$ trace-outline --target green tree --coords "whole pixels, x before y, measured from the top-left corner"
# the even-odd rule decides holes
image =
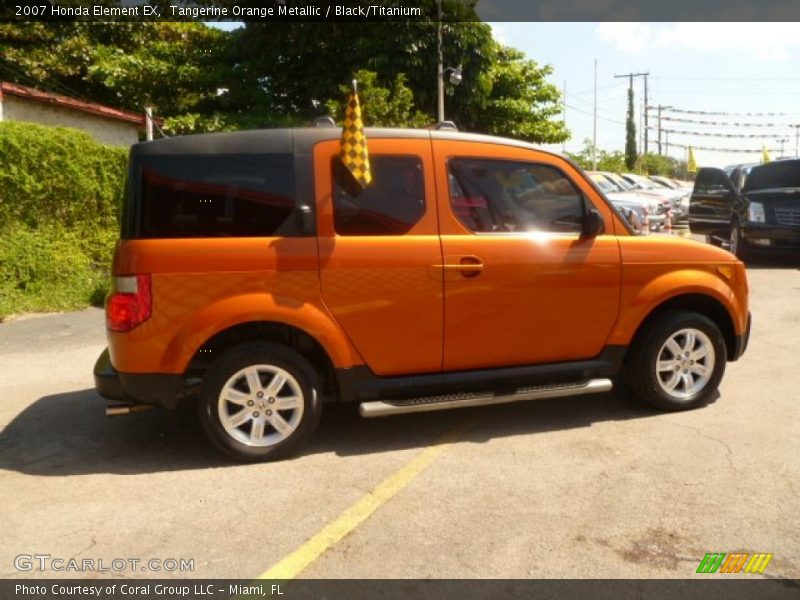
[[[233,50],[236,79],[243,83],[231,90],[231,101],[248,109],[290,119],[308,121],[323,114],[330,101],[341,99],[340,86],[350,81],[355,73],[366,70],[376,74],[375,87],[392,89],[399,74],[404,76],[404,84],[412,93],[414,110],[427,115],[429,124],[435,123],[437,58],[436,43],[436,26],[435,22],[412,21],[385,23],[342,22],[328,23],[297,23],[290,28],[278,23],[247,23],[245,28],[233,33]],[[546,80],[552,69],[525,59],[521,52],[503,46],[492,39],[490,26],[477,22],[460,22],[443,24],[445,66],[462,65],[463,80],[458,87],[446,83],[446,117],[465,130],[515,137],[539,143],[564,141],[569,135],[560,116],[560,92]]]
[[[383,87],[377,83],[377,73],[366,70],[360,70],[355,73],[354,77],[358,83],[359,100],[362,105],[362,116],[365,126],[390,127],[420,127],[429,123],[429,116],[415,110],[413,106],[413,92],[407,87],[405,75],[399,73],[390,87]],[[347,99],[351,89],[350,85],[340,85],[339,90],[340,94],[339,98],[328,100],[326,104],[327,112],[339,122],[343,121]]]
[[[155,106],[157,116],[171,116],[193,111],[207,113],[223,109],[216,90],[230,80],[226,63],[229,36],[224,32],[196,23],[158,22],[126,22],[104,23],[71,22],[67,23],[0,23],[0,76],[6,80],[139,112],[147,105]]]
[[[340,88],[361,71],[376,75],[364,90],[374,90],[372,101],[383,104],[372,111],[377,122],[412,125],[433,124],[436,116],[437,24],[433,19],[384,22],[251,22],[230,33],[189,22],[43,23],[0,23],[0,76],[9,80],[136,111],[155,105],[157,116],[166,118],[165,129],[171,133],[306,124],[342,100]],[[490,26],[476,21],[475,0],[442,0],[447,22],[442,24],[444,64],[463,67],[463,79],[459,87],[446,83],[446,117],[465,130],[514,137],[538,143],[554,143],[567,139],[568,133],[560,115],[560,92],[547,79],[552,70],[493,40]],[[436,15],[436,0],[424,0],[421,5],[428,15]]]
[[[660,175],[673,178],[683,177],[685,172],[685,163],[670,156],[651,154],[650,153],[640,156],[637,166],[637,171],[641,172],[648,175]]]
[[[634,118],[634,95],[633,88],[629,86],[628,93],[628,106],[626,120],[625,162],[627,169],[632,170],[635,168],[637,160],[636,135],[636,128]]]
[[[598,148],[596,151],[597,171],[608,171],[617,173],[625,171],[625,155],[619,151],[608,151]],[[580,166],[584,169],[588,170],[592,168],[592,143],[591,139],[585,138],[583,148],[578,153],[565,153]]]

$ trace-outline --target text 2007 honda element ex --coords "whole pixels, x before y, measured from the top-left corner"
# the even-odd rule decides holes
[[[99,394],[116,402],[111,412],[131,412],[150,404],[172,409],[185,400],[193,402],[209,439],[225,453],[242,460],[276,459],[295,451],[312,436],[326,402],[357,402],[366,417],[605,392],[623,381],[640,399],[667,411],[691,408],[706,402],[720,383],[727,361],[736,361],[746,348],[749,334],[748,287],[744,265],[724,249],[678,238],[636,235],[587,176],[569,160],[520,142],[443,130],[367,130],[372,181],[362,187],[340,160],[339,128],[320,127],[196,135],[137,144],[132,149],[121,233],[113,263],[114,286],[106,305],[108,347],[94,367]]]

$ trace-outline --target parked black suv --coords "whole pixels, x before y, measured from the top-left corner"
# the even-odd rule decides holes
[[[800,251],[800,159],[774,161],[766,164],[733,169],[728,172],[715,168],[702,168],[698,172],[690,202],[689,221],[691,232],[708,236],[709,242],[719,246],[726,241],[731,252],[741,259],[753,248]]]

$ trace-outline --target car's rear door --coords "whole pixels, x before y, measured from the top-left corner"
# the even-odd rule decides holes
[[[442,260],[438,231],[436,197],[430,137],[404,139],[368,139],[373,180],[365,190],[358,189],[338,159],[339,141],[321,142],[314,147],[314,159],[322,297],[326,305],[372,371],[381,376],[440,372],[442,367],[443,305],[443,283],[441,273],[430,268]]]

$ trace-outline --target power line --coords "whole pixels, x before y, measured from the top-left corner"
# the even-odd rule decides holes
[[[698,81],[725,81],[748,82],[765,82],[769,81],[780,82],[786,82],[795,81],[800,82],[800,78],[770,78],[772,77],[759,78],[727,77],[688,76],[687,76],[653,76],[654,79],[663,80],[675,80]]]
[[[11,63],[6,60],[1,60],[0,66],[4,66],[7,72],[28,81],[36,87],[40,87],[49,92],[61,95],[65,95],[88,102],[91,101],[62,83],[54,80],[48,81],[43,80],[30,75],[23,71],[14,67]]]
[[[593,116],[593,113],[586,111],[582,109],[569,104],[566,104],[567,107],[580,113],[589,116]],[[614,123],[621,125],[625,125],[624,122],[604,117],[598,114],[596,118],[606,121]]]
[[[755,149],[731,148],[710,147],[694,145],[695,144],[680,144],[671,142],[670,145],[676,147],[684,149],[692,148],[694,150],[698,150],[718,152],[729,153],[747,153],[752,154],[761,153],[765,149],[769,152],[776,153],[780,152],[782,148],[768,148],[764,147]]]
[[[673,107],[662,107],[666,112],[686,114],[708,115],[717,116],[747,116],[766,117],[787,116],[800,115],[800,113],[774,112],[735,112],[713,111],[708,111],[681,109]],[[648,106],[647,110],[658,108],[654,106]]]
[[[707,132],[671,129],[660,129],[664,132],[681,135],[688,135],[706,137],[733,138],[742,139],[774,139],[781,136],[777,133],[767,134],[733,134],[718,132]],[[651,126],[650,129],[655,131],[659,128]]]
[[[711,126],[736,127],[753,127],[776,128],[786,127],[788,124],[770,123],[750,123],[728,122],[698,120],[688,119],[679,117],[664,116],[660,117],[665,121]]]

